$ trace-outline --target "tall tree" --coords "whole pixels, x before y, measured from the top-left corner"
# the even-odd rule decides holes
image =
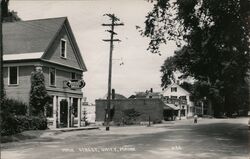
[[[10,0],[1,0],[0,13],[0,101],[1,105],[5,96],[4,88],[3,71],[3,32],[2,23],[6,22],[10,22],[19,21],[21,20],[18,16],[16,12],[12,11],[10,11],[8,7],[9,1]]]
[[[32,71],[31,78],[31,86],[30,95],[29,110],[28,110],[30,115],[39,116],[44,116],[45,107],[48,102],[49,102],[50,98],[46,90],[45,83],[44,75],[43,74],[42,70],[37,70],[33,72]]]
[[[174,55],[174,66],[183,73],[183,77],[191,76],[200,82],[207,83],[205,85],[209,86],[208,96],[213,102],[214,108],[219,107],[224,108],[219,111],[225,111],[230,115],[239,108],[237,107],[242,104],[238,99],[237,93],[241,92],[242,85],[245,81],[250,62],[249,41],[249,30],[248,25],[249,8],[250,6],[248,0],[225,0],[221,1],[215,0],[178,0],[174,1],[166,0],[156,0],[153,10],[146,15],[145,28],[141,32],[142,35],[150,38],[149,50],[154,53],[160,53],[159,48],[161,44],[165,44],[169,40],[174,40],[179,48]]]
[[[3,17],[4,17],[6,12],[5,11],[8,5],[8,4],[9,3],[4,0],[2,0],[0,4],[1,5],[0,8],[1,9],[0,12],[0,102],[1,106],[3,104],[3,100],[5,95],[4,91],[4,87],[3,72],[3,38],[2,27]]]
[[[168,87],[167,86],[174,82],[175,82],[174,72],[177,70],[176,67],[175,62],[175,58],[173,57],[168,57],[164,62],[164,63],[161,67],[160,71],[162,72],[161,81],[161,86],[163,89]]]

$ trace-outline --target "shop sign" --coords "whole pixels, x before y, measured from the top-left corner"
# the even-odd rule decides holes
[[[67,86],[68,87],[72,89],[79,89],[83,88],[86,84],[83,80],[69,80],[69,82],[68,80],[66,84]]]

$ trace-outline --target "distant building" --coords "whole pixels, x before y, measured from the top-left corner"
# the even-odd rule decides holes
[[[163,92],[153,92],[153,89],[150,89],[150,91],[140,92],[136,92],[135,95],[131,95],[128,99],[111,99],[111,119],[116,122],[122,119],[124,114],[123,112],[129,109],[133,109],[142,114],[138,117],[138,121],[148,121],[150,117],[151,121],[174,120],[178,118],[183,119],[194,115],[194,105],[190,98],[191,94],[176,84],[172,84]],[[96,102],[96,122],[103,122],[105,119],[105,114],[107,110],[107,99],[97,99]]]
[[[29,95],[31,84],[30,77],[31,79],[31,72],[35,70],[42,70],[45,77],[45,85],[48,93],[52,98],[50,105],[46,112],[47,117],[51,127],[55,128],[60,127],[68,127],[73,126],[71,123],[73,116],[78,122],[78,126],[80,126],[81,112],[81,107],[83,92],[79,89],[71,89],[66,86],[66,82],[72,79],[81,80],[86,69],[84,62],[69,23],[66,17],[57,18],[23,21],[7,23],[3,23],[3,42],[4,76],[4,82],[6,94],[8,98],[13,98],[21,101],[27,104],[29,103]]]
[[[180,116],[184,118],[193,116],[194,114],[194,103],[190,100],[191,98],[191,94],[176,83],[174,83],[170,85],[162,92],[163,99],[166,104],[172,107],[174,107],[174,106],[178,108],[178,116]]]
[[[96,119],[95,115],[96,117],[95,111],[96,107],[95,109],[95,105],[90,104],[87,102],[83,102],[82,105],[82,117],[83,119],[84,110],[86,114],[86,118],[87,118],[86,120],[90,123],[95,123],[95,117]]]
[[[115,93],[115,96],[113,98],[111,94],[111,98],[118,99],[127,99],[125,96],[121,94]],[[107,99],[107,93],[103,98],[103,99]]]
[[[136,92],[134,96],[134,98],[139,99],[147,98],[160,99],[162,98],[162,96],[161,92],[153,92],[153,91],[152,87],[151,89],[144,92]]]
[[[144,99],[117,99],[111,100],[111,120],[115,122],[116,123],[122,123],[125,116],[124,112],[127,110],[131,110],[132,109],[134,110],[140,114],[137,119],[136,122],[140,123],[141,122],[148,121],[150,117],[150,121],[158,122],[162,121],[164,119],[163,114],[163,110],[164,104],[161,99],[156,99],[146,98]],[[104,122],[105,120],[105,114],[107,110],[107,100],[103,99],[99,99],[95,101],[96,105],[96,122]]]

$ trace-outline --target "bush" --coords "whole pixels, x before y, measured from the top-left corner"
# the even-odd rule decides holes
[[[137,123],[137,119],[141,114],[141,113],[137,111],[133,108],[134,109],[127,109],[123,111],[124,116],[123,119],[122,123],[126,125],[132,125]]]
[[[31,125],[30,130],[43,130],[47,129],[47,121],[46,117],[42,116],[42,117],[33,116],[29,119],[31,120]]]
[[[162,120],[160,119],[155,119],[154,121],[153,119],[153,124],[158,124],[162,123]]]
[[[27,105],[20,101],[13,99],[5,99],[2,106],[1,107],[1,111],[5,112],[4,113],[3,115],[8,114],[23,115],[26,115],[27,111]]]
[[[43,130],[47,128],[47,119],[44,117],[29,116],[17,115],[19,116],[13,115],[9,115],[9,116],[4,119],[3,119],[1,131],[1,135],[11,135],[22,132],[22,131],[31,130]]]
[[[1,117],[1,122],[0,120],[1,126],[1,135],[12,135],[27,130],[43,130],[47,128],[47,121],[45,117],[41,116],[25,116],[25,115],[27,112],[27,106],[23,103],[19,101],[12,99],[5,99],[1,108],[1,113],[0,111]]]

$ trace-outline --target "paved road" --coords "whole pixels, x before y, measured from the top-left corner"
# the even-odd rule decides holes
[[[119,128],[111,127],[111,131],[107,132],[103,128],[100,130],[95,130],[81,131],[58,133],[48,132],[42,135],[40,139],[27,140],[22,142],[2,144],[2,159],[126,159],[199,159],[249,159],[250,139],[250,132],[247,127],[247,118],[242,118],[240,119],[205,119],[199,120],[198,124],[193,124],[191,120],[184,120],[173,123],[168,123],[156,125],[150,127],[142,126],[120,127]]]

